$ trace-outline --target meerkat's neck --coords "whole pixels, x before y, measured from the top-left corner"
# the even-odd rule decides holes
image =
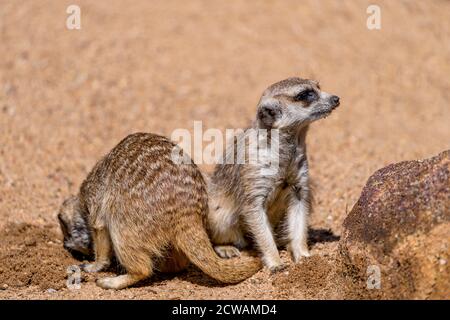
[[[305,146],[306,148],[306,139],[307,133],[309,129],[309,125],[306,125],[297,130],[296,135],[296,137],[298,145]]]
[[[279,135],[279,142],[280,146],[294,145],[299,147],[306,148],[306,138],[309,127],[309,125],[304,125],[306,126],[296,127],[291,127],[283,128],[279,129],[278,133]]]

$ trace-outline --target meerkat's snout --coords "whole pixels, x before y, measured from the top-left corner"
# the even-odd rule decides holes
[[[310,122],[323,118],[327,116],[335,109],[340,105],[340,99],[337,95],[333,95],[325,92],[324,91],[320,91],[319,97],[315,103],[311,105],[311,112],[307,118]]]
[[[332,105],[332,109],[333,109],[337,108],[340,104],[340,98],[338,96],[334,95],[330,97],[330,101]]]

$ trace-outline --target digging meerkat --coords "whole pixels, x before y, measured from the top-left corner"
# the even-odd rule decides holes
[[[234,283],[244,280],[258,271],[262,266],[258,258],[250,257],[233,261],[222,259],[214,251],[206,230],[206,223],[208,208],[208,200],[205,181],[196,165],[192,163],[177,164],[172,161],[172,152],[177,146],[165,137],[152,134],[139,133],[130,135],[120,142],[113,150],[97,163],[82,184],[78,195],[69,198],[62,205],[58,217],[64,237],[64,246],[67,250],[84,254],[95,252],[95,262],[81,267],[88,272],[97,272],[109,267],[113,254],[128,273],[115,277],[99,279],[97,283],[101,288],[122,289],[152,275],[154,270],[173,272],[183,269],[190,261],[211,277],[225,283]]]
[[[252,126],[227,143],[223,164],[217,164],[208,184],[209,206],[208,224],[211,238],[215,245],[214,249],[220,256],[227,258],[239,255],[239,250],[247,245],[247,238],[251,237],[262,255],[264,265],[274,272],[284,268],[279,256],[277,245],[282,246],[286,245],[294,261],[298,262],[300,258],[310,256],[307,245],[307,220],[311,205],[307,156],[305,140],[309,124],[327,116],[340,104],[339,97],[321,91],[318,82],[299,78],[290,78],[271,85],[265,90],[258,104],[256,118]],[[230,158],[235,159],[240,154],[250,154],[263,151],[264,141],[269,147],[274,140],[269,129],[277,130],[279,148],[267,156],[258,159],[257,163],[231,164],[225,161]],[[259,150],[248,143],[254,129],[268,129],[269,133],[265,136],[258,135]],[[275,170],[268,170],[273,160],[279,164]]]

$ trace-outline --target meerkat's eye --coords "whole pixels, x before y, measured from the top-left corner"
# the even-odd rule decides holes
[[[294,100],[297,101],[313,102],[313,101],[317,100],[318,96],[316,92],[314,90],[308,89],[301,92],[294,97]]]

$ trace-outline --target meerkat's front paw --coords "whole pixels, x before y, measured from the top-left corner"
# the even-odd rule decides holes
[[[269,270],[272,274],[280,272],[286,269],[287,267],[287,265],[282,262],[278,254],[275,256],[267,256],[269,255],[263,256],[263,262],[264,264]]]
[[[80,267],[82,270],[87,272],[92,273],[99,272],[105,269],[106,267],[106,265],[101,263],[93,263],[91,264],[81,264]]]
[[[290,252],[292,259],[295,262],[293,263],[298,263],[301,259],[303,257],[310,257],[311,255],[306,245],[301,247],[296,249],[294,249],[291,247],[288,248],[289,253]]]
[[[269,270],[271,273],[272,274],[278,273],[283,271],[287,269],[288,265],[283,263],[281,263],[281,264],[270,267]]]
[[[240,251],[236,247],[229,245],[225,245],[223,246],[215,246],[214,249],[217,254],[222,258],[226,258],[226,259],[240,256]]]

